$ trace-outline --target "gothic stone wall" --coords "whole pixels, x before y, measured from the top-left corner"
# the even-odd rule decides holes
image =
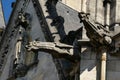
[[[24,77],[19,78],[16,80],[59,80],[58,78],[57,71],[53,62],[51,55],[50,55],[47,53],[39,52],[38,58],[39,60],[39,64],[28,71],[27,75]],[[80,80],[99,80],[100,76],[99,75],[100,71],[98,70],[99,68],[99,61],[97,61],[97,56],[93,49],[90,47],[83,46],[82,49],[80,67]],[[61,16],[65,17],[65,21],[64,26],[65,24],[65,31],[67,35],[68,33],[68,32],[74,29],[75,30],[81,26],[81,23],[79,27],[79,22],[77,16],[73,16],[73,15],[77,15],[77,12],[73,10],[72,10],[66,6],[62,4],[57,4],[58,10],[57,10]],[[37,16],[34,8],[32,2],[30,2],[29,6],[26,10],[27,12],[31,14],[32,18],[31,25],[32,29],[31,32],[32,40],[39,39],[41,41],[46,41],[40,25],[39,22],[39,20]],[[107,64],[107,80],[119,80],[120,78],[119,73],[120,75],[120,67],[119,69],[120,63],[120,57],[112,56],[108,55]],[[5,59],[5,64],[3,65],[4,67],[2,68],[3,72],[2,72],[0,80],[6,80],[9,76],[11,72],[11,63],[15,54],[15,45],[17,41],[17,36],[18,36],[15,32],[14,34],[16,34],[11,40],[10,44],[9,53],[8,53],[6,58]],[[8,27],[9,30],[8,31],[6,34],[6,36],[5,40],[2,45],[3,49],[7,43],[6,43],[8,39],[9,33],[11,33],[11,31],[10,31],[13,27],[15,25],[15,21],[14,21],[17,15],[17,11],[19,11],[22,6],[21,4],[23,1],[21,0],[19,4],[16,7],[15,13],[12,15],[10,23]],[[69,28],[68,24],[71,23]],[[82,36],[86,37],[85,34]],[[77,20],[78,21],[75,21],[73,20]],[[45,2],[43,0],[41,1]]]
[[[75,1],[71,0],[62,0],[62,3],[77,11],[80,12],[90,13],[91,17],[98,22],[102,24],[104,24],[104,13],[103,0],[73,0]]]
[[[17,80],[58,80],[58,77],[56,69],[54,64],[53,61],[52,57],[48,53],[40,52],[39,53],[38,57],[39,61],[39,62],[37,66],[32,68],[30,71],[28,71],[26,76],[22,78],[18,78]],[[4,62],[4,65],[2,69],[2,73],[0,79],[1,80],[7,80],[8,76],[9,78],[11,74],[12,74],[11,67],[13,65],[12,62],[13,64],[13,59],[15,55],[15,47],[18,37],[17,38],[18,34],[17,33],[13,33],[16,35],[12,37],[11,36],[11,41],[9,43],[9,50]],[[36,39],[39,39],[41,41],[45,41],[45,38],[40,25],[39,21],[34,8],[33,9],[33,5],[31,1],[30,2],[26,10],[25,11],[29,13],[30,13],[32,19],[31,23],[31,27],[32,29],[30,33],[32,37],[32,41]],[[8,27],[8,30],[11,30],[15,25],[15,21],[17,17],[18,12],[21,8],[24,5],[22,5],[24,0],[22,0],[18,1],[20,0],[16,1],[18,2],[13,14],[12,14],[11,18],[11,22],[10,20]],[[12,31],[10,31],[6,33],[5,36],[6,38],[2,45],[3,49],[6,44],[7,46],[7,42],[9,38],[10,37],[8,37],[11,32]]]

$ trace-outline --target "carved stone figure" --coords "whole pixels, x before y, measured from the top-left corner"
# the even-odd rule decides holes
[[[16,2],[12,5],[13,9],[13,13],[12,13],[7,26],[6,29],[0,28],[1,41],[0,44],[0,80],[120,80],[120,76],[117,74],[120,74],[119,62],[120,52],[120,27],[119,29],[120,23],[120,16],[118,8],[119,8],[119,0],[16,0]],[[1,27],[4,26],[2,21],[4,21],[2,17],[3,17],[0,3],[0,23]]]
[[[95,43],[93,44],[99,44],[96,46],[101,45],[110,45],[112,42],[111,36],[109,31],[106,29],[105,29],[103,25],[99,24],[96,22],[92,20],[91,19],[89,16],[91,14],[86,14],[82,12],[80,14],[79,12],[79,17],[81,21],[82,22],[83,22],[85,28],[87,32],[88,33],[86,33],[91,42]]]
[[[46,42],[36,41],[32,41],[34,42],[29,42],[29,45],[26,46],[27,50],[29,51],[33,50],[31,51],[44,51],[49,53],[53,55],[53,57],[60,58],[65,58],[69,60],[75,61],[75,60],[79,59],[79,54],[76,55],[75,52],[75,48],[74,47],[70,45],[64,44],[57,42]],[[77,58],[74,58],[75,57]]]
[[[22,27],[26,29],[26,28],[29,24],[30,14],[26,13],[24,15],[24,13],[20,11],[18,14],[18,19],[17,17],[16,23],[17,25],[15,26],[17,26],[21,25]]]

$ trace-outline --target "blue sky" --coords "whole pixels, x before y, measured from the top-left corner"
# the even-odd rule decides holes
[[[9,18],[10,15],[12,10],[11,5],[11,3],[15,1],[16,0],[2,0],[2,2],[4,13],[6,24],[8,22]]]

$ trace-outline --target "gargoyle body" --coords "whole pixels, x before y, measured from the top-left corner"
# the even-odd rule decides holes
[[[81,13],[79,13],[79,17],[81,21],[82,22],[83,22],[85,28],[87,33],[86,33],[88,37],[93,44],[94,45],[98,46],[99,44],[99,46],[104,45],[110,45],[112,42],[111,35],[110,37],[110,33],[106,28],[105,29],[103,25],[92,20],[91,19],[89,16],[89,14]]]
[[[29,49],[27,50],[38,50],[43,51],[47,50],[53,51],[60,54],[64,54],[73,55],[73,46],[68,45],[56,42],[55,43],[53,42],[44,42],[36,41],[32,41],[34,42],[29,42],[29,45],[25,46]],[[48,51],[48,52],[49,52],[50,51]]]

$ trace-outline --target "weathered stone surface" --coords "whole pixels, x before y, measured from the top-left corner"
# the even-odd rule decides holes
[[[114,72],[111,71],[107,72],[107,77],[106,75],[107,79],[108,80],[119,80],[120,78],[119,73],[120,75],[120,72]]]
[[[89,48],[88,48],[86,49],[83,51],[82,50],[83,53],[81,55],[80,68],[80,80],[85,80],[89,79],[90,80],[96,80],[97,75],[98,77],[96,68],[97,62],[96,57],[96,53],[90,51],[92,50]],[[87,76],[87,77],[86,78],[86,76]]]
[[[2,8],[1,1],[0,2],[0,28],[5,28],[5,24],[4,19]]]
[[[32,0],[31,0],[29,4],[25,10],[28,14],[29,12],[31,16],[31,20],[30,24],[31,28],[30,34],[31,36],[31,41],[37,40],[40,41],[46,42],[47,40],[45,36],[50,34],[52,37],[53,41],[58,41],[62,38],[60,36],[62,33],[62,37],[63,37],[71,31],[75,31],[83,25],[80,21],[78,17],[78,12],[84,11],[85,12],[90,12],[92,18],[102,24],[104,24],[104,17],[108,15],[108,14],[104,16],[104,13],[103,0],[63,0],[57,3],[56,8],[57,9],[54,8],[53,13],[55,13],[51,15],[54,17],[51,18],[49,13],[46,11],[48,10],[45,5],[45,2],[48,0],[35,0],[38,1],[39,6],[37,5],[38,8],[42,8],[41,12],[38,12],[41,14],[45,21],[42,22],[46,24],[47,24],[48,30],[49,28],[51,32],[48,34],[44,34],[47,32],[44,32],[43,27],[45,30],[45,26],[41,25],[41,18],[39,14],[34,10],[37,10],[33,6]],[[15,50],[15,46],[17,42],[18,36],[18,29],[15,29],[14,35],[12,36],[11,37],[12,29],[13,31],[15,25],[15,21],[17,17],[18,11],[20,11],[21,7],[23,6],[22,4],[24,0],[17,0],[17,5],[10,19],[9,25],[7,26],[6,31],[1,44],[0,56],[0,60],[3,64],[1,70],[2,72],[0,76],[0,80],[5,80],[12,75],[13,67],[13,59],[14,61],[16,51]],[[59,78],[58,71],[51,55],[47,53],[43,52],[38,52],[38,57],[39,63],[36,65],[30,68],[27,73],[24,77],[17,78],[16,80],[60,80]],[[96,53],[93,47],[89,47],[83,46],[81,48],[81,52],[80,71],[79,69],[80,74],[79,76],[80,80],[100,80],[100,63],[101,59],[97,52]],[[106,68],[107,73],[106,75],[107,79],[105,80],[120,80],[120,75],[119,77],[120,71],[120,67],[119,69],[120,63],[120,56],[112,56],[108,54],[107,57],[107,70]],[[110,24],[117,22],[119,22],[119,2],[120,1],[116,0],[116,6],[114,5],[112,9],[112,7],[110,16],[111,16]],[[60,16],[61,19],[62,17],[63,23],[63,24],[59,26],[59,28],[54,25],[50,24],[53,22],[53,19],[51,19],[57,17],[55,16]],[[32,62],[34,54],[33,52],[33,55],[28,56],[27,58],[30,58],[26,61],[29,61],[27,62],[24,60],[22,60],[22,62],[28,64]],[[8,52],[7,51],[8,54],[2,60],[2,53],[8,49],[3,49],[7,46],[5,45],[9,45]],[[83,31],[82,39],[88,39],[88,37],[86,35],[86,31],[84,28]],[[120,40],[117,36],[115,39],[115,45],[118,46],[119,46]],[[68,64],[67,63],[61,66],[64,67],[67,69],[68,69]],[[119,33],[119,25],[114,29],[118,31]],[[0,26],[2,24],[3,26],[4,22],[0,22]],[[23,54],[25,54],[24,48],[23,50]],[[0,9],[0,15],[2,11]],[[29,55],[29,52],[26,54]],[[63,70],[64,74],[66,73]],[[2,19],[1,16],[0,17],[0,19]]]
[[[58,78],[57,71],[53,62],[53,60],[50,54],[46,53],[39,52],[39,56],[38,57],[39,61],[38,65],[34,68],[27,72],[27,74],[24,78],[20,78],[17,80],[49,80],[47,79],[52,80],[58,80]],[[35,41],[33,40],[37,39],[41,41],[45,41],[45,38],[41,28],[41,25],[40,24],[34,8],[33,9],[33,5],[31,1],[30,2],[26,10],[26,12],[30,13],[32,19],[31,24],[31,29],[32,29],[30,33],[32,37],[32,41]],[[3,72],[1,76],[1,80],[6,80],[9,76],[10,78],[9,74],[12,73],[8,70],[10,70],[10,66],[14,64],[10,64],[11,62],[11,58],[12,54],[14,57],[15,53],[15,44],[17,41],[17,37],[18,33],[17,35],[15,32],[16,36],[12,38],[11,42],[9,43],[13,44],[9,46],[11,46],[10,49],[11,50],[8,55],[8,59],[5,61],[5,65],[3,69]],[[15,25],[14,22],[15,24],[15,19],[17,15],[13,15],[13,17],[11,21],[11,25],[9,25],[9,28],[14,27],[13,25]],[[18,11],[20,9],[22,5],[21,5],[23,1],[20,1],[17,5],[16,7]],[[17,14],[16,10],[14,14]],[[8,32],[6,35],[7,35],[10,33]],[[5,46],[5,43],[4,44]]]
[[[78,11],[82,11],[81,10],[82,1],[80,0],[73,0],[75,1],[71,0],[62,0],[62,4],[63,3],[68,6]]]
[[[88,13],[90,13],[92,18],[99,22],[100,23],[104,24],[104,12],[103,1],[101,0],[77,0],[73,1],[69,0],[62,0],[63,3],[68,6],[78,11],[79,12],[83,12],[81,11]],[[97,6],[97,5],[101,5],[102,6]]]
[[[63,29],[66,34],[68,34],[69,31],[75,31],[81,27],[82,27],[82,23],[80,23],[80,21],[78,17],[78,11],[75,10],[70,8],[70,7],[67,6],[59,2],[58,2],[56,6],[58,15],[64,18],[63,28],[65,29]],[[62,27],[62,26],[61,25],[61,27]],[[62,31],[61,30],[61,32],[62,32]]]
[[[38,57],[39,61],[38,66],[37,65],[35,69],[34,67],[34,69],[29,71],[25,77],[25,80],[49,80],[47,79],[52,80],[58,80],[58,76],[57,73],[55,66],[53,62],[53,60],[51,56],[52,55],[50,55],[47,53],[45,53],[39,52],[39,56]],[[32,2],[31,1],[28,7],[27,12],[31,14],[32,16],[32,20],[31,24],[32,30],[31,29],[32,40],[39,39],[41,41],[45,41],[45,38],[40,25],[39,22],[38,18],[34,9],[33,6]]]
[[[80,80],[88,80],[86,79],[91,80],[96,80],[96,67],[93,67],[91,70],[87,69],[86,69],[82,72],[80,76]]]
[[[119,12],[120,6],[120,1],[118,0],[116,0],[117,4],[116,2],[116,13],[115,11],[116,15],[115,14],[116,18],[115,16],[115,22],[120,23],[120,16]]]

